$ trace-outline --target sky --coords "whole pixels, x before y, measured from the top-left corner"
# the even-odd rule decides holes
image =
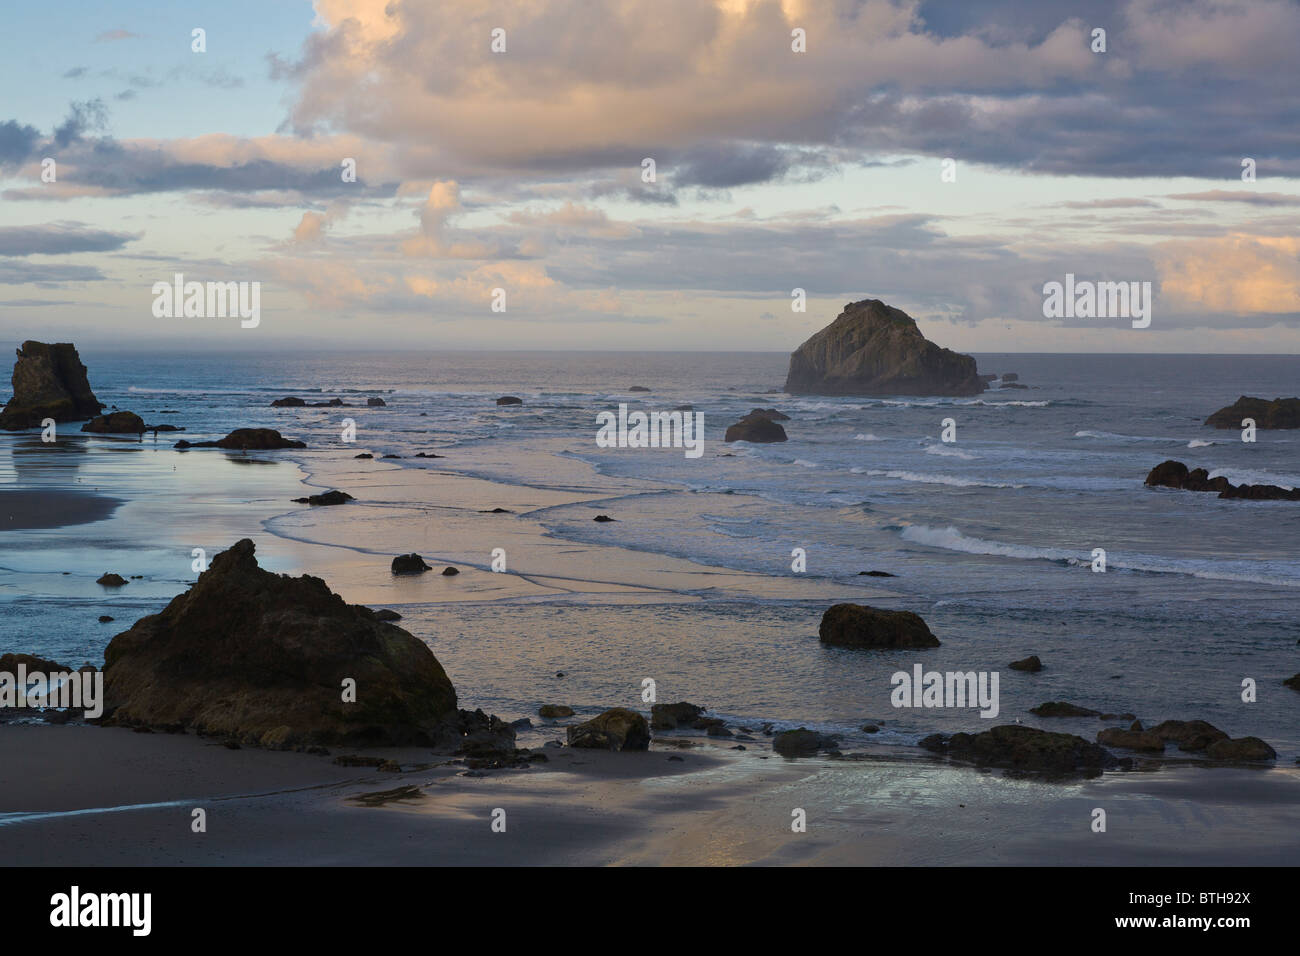
[[[913,315],[929,339],[966,352],[1300,353],[1300,4],[1292,0],[950,0],[226,0],[222,2],[55,1],[6,7],[0,55],[0,336],[126,348],[791,350],[857,299],[878,298]],[[1135,329],[1127,318],[1046,318],[1044,286],[1070,274],[1083,281],[1152,283],[1151,325]],[[160,314],[154,287],[155,283],[257,282],[261,312],[255,327],[230,316]]]

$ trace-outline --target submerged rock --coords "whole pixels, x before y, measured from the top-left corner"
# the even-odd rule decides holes
[[[1099,744],[1133,750],[1152,752],[1162,752],[1165,748],[1165,740],[1155,734],[1138,729],[1107,728],[1099,732],[1096,739]]]
[[[307,503],[314,506],[340,505],[356,499],[351,495],[339,490],[332,490],[326,493],[291,499],[296,503]]]
[[[836,646],[877,648],[914,648],[937,647],[941,645],[920,616],[908,611],[891,611],[850,603],[843,603],[831,606],[823,615],[819,629],[820,640],[824,643]]]
[[[978,394],[985,389],[973,359],[927,341],[909,315],[880,301],[869,299],[847,304],[836,320],[807,340],[792,354],[785,389],[792,394],[861,395],[931,395],[958,396]]]
[[[524,401],[520,398],[515,396],[505,396],[497,398],[496,403],[499,406],[507,406],[522,405]]]
[[[270,450],[291,448],[296,449],[307,448],[306,444],[300,441],[285,439],[276,429],[262,428],[241,428],[233,431],[223,438],[215,441],[193,442],[182,440],[176,443],[174,447],[178,449],[214,447],[231,450]]]
[[[1259,429],[1300,429],[1300,398],[1276,398],[1271,401],[1241,395],[1236,402],[1211,414],[1204,424],[1222,429],[1240,429],[1244,418],[1252,418]]]
[[[613,522],[616,520],[605,514],[601,514],[594,517],[592,521],[599,523],[606,523]]]
[[[456,691],[427,644],[392,624],[381,622],[369,608],[347,604],[317,577],[273,574],[258,567],[253,542],[245,538],[217,556],[188,591],[175,597],[160,614],[149,615],[112,640],[105,652],[105,694],[110,722],[119,725],[176,725],[234,737],[244,743],[282,750],[337,743],[402,745],[434,742],[458,716]],[[348,682],[355,682],[355,703],[344,700]]]
[[[335,398],[322,402],[308,402],[298,397],[291,396],[271,401],[271,407],[304,407],[319,408],[342,407],[350,407],[340,399]]]
[[[431,570],[430,566],[425,563],[421,556],[415,553],[396,556],[391,563],[391,573],[396,574],[418,574]]]
[[[540,717],[553,719],[569,717],[574,715],[574,710],[570,707],[566,705],[547,704],[540,707],[538,713]]]
[[[584,723],[567,728],[568,745],[577,748],[600,749],[615,751],[627,751],[648,750],[650,741],[649,727],[643,715],[624,708],[613,708]]]
[[[442,576],[456,576],[461,572],[455,567],[449,566],[444,568],[442,572],[441,571]]]
[[[57,422],[76,421],[98,415],[104,405],[95,398],[89,384],[87,373],[74,345],[70,343],[49,344],[28,340],[16,352],[17,357],[11,378],[13,395],[0,414],[0,430],[18,430],[42,426],[43,419],[50,418]]]
[[[801,727],[800,728],[779,733],[774,736],[772,744],[774,751],[786,757],[809,756],[824,750],[834,750],[839,742],[837,737],[820,733]]]
[[[772,419],[763,414],[750,413],[738,422],[728,427],[724,435],[724,442],[746,441],[752,443],[774,443],[788,441],[787,436],[782,426]]]
[[[143,434],[147,429],[142,418],[134,413],[127,411],[118,411],[105,415],[97,416],[82,426],[81,431],[91,433],[114,434]],[[180,430],[173,426],[158,426],[155,430]]]
[[[877,570],[871,570],[869,571],[862,571],[858,572],[858,576],[881,577],[897,577],[897,575],[889,572]]]
[[[692,725],[701,718],[706,708],[686,702],[651,704],[651,729],[675,730],[680,724]]]
[[[1101,716],[1101,712],[1071,704],[1067,702],[1060,701],[1058,702],[1046,702],[1030,709],[1030,713],[1034,714],[1040,717],[1096,717]]]
[[[1094,775],[1109,767],[1118,765],[1118,760],[1102,747],[1075,735],[1045,731],[1021,725],[1002,725],[977,734],[932,735],[920,741],[919,747],[979,765],[1028,772],[1067,776],[1079,774]]]
[[[109,587],[120,587],[124,586],[128,583],[127,579],[115,573],[106,573],[96,580],[96,583]]]
[[[1300,691],[1300,672],[1290,678],[1286,679],[1282,682],[1284,686],[1286,686],[1294,690]]]
[[[387,405],[386,401],[382,398],[378,397],[371,397],[367,399],[367,407],[386,407]]]
[[[1044,666],[1039,658],[1035,654],[1028,657],[1008,664],[1011,669],[1028,672],[1038,672],[1042,670]]]

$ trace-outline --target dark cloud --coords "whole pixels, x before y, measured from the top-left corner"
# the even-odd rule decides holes
[[[1288,194],[1270,192],[1260,193],[1245,191],[1212,190],[1196,193],[1169,194],[1167,198],[1179,200],[1206,202],[1231,202],[1262,206],[1281,207],[1300,206],[1300,196]]]
[[[63,123],[54,130],[53,141],[55,145],[62,148],[82,140],[87,131],[104,129],[107,124],[107,111],[102,101],[98,99],[72,103],[69,114]]]
[[[39,130],[32,126],[21,124],[13,119],[0,123],[0,164],[21,163],[33,154],[40,139]]]
[[[54,255],[84,252],[102,252],[116,250],[140,236],[89,228],[77,223],[61,223],[41,225],[0,227],[0,256]]]
[[[67,282],[92,281],[102,280],[106,277],[95,267],[75,265],[48,265],[0,259],[0,284],[18,285],[25,284],[32,284],[42,287],[54,287]]]

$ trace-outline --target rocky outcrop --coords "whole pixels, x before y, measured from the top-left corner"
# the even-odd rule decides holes
[[[1101,716],[1101,712],[1062,701],[1056,702],[1046,702],[1030,709],[1030,713],[1040,717],[1096,717]]]
[[[1283,685],[1300,692],[1300,672],[1290,678],[1283,680]]]
[[[618,751],[648,750],[650,741],[649,727],[644,717],[640,714],[625,708],[613,708],[586,722],[567,728],[567,738],[569,747]]]
[[[115,573],[110,572],[103,575],[98,579],[96,583],[108,587],[120,587],[124,586],[128,583],[127,579]]]
[[[1187,752],[1203,751],[1213,743],[1229,739],[1227,734],[1205,721],[1199,720],[1185,721],[1167,720],[1149,729],[1150,733],[1163,740],[1177,744],[1180,750]]]
[[[574,710],[567,705],[545,704],[540,707],[538,711],[538,715],[543,718],[554,719],[569,717],[574,715]]]
[[[1206,747],[1206,756],[1213,760],[1228,761],[1266,761],[1276,759],[1277,754],[1273,748],[1258,737],[1244,737],[1216,741]]]
[[[1190,469],[1180,461],[1166,460],[1152,469],[1145,480],[1146,485],[1152,487],[1166,487],[1184,490],[1207,492],[1217,492],[1220,499],[1277,500],[1300,500],[1300,489],[1288,489],[1273,485],[1232,485],[1225,476],[1210,478],[1208,470],[1202,468]]]
[[[1240,429],[1244,418],[1252,418],[1259,429],[1300,429],[1300,398],[1277,398],[1271,401],[1241,395],[1234,404],[1214,412],[1205,420],[1205,425],[1223,429]]]
[[[277,430],[265,428],[244,428],[234,430],[224,438],[215,441],[193,442],[182,440],[173,445],[178,449],[214,447],[231,450],[248,450],[301,449],[307,447],[304,442],[284,438]]]
[[[724,436],[725,442],[744,441],[754,443],[773,443],[787,441],[787,436],[783,427],[761,410],[757,410],[747,415],[738,422],[728,427]]]
[[[1104,769],[1118,765],[1119,761],[1101,746],[1074,735],[1044,731],[1021,725],[1002,725],[978,734],[959,733],[952,735],[935,734],[920,740],[919,747],[979,765],[1054,776],[1097,775]]]
[[[350,407],[340,399],[337,398],[322,402],[307,402],[301,398],[293,396],[289,396],[281,399],[273,400],[270,404],[271,407],[310,407],[314,408],[335,407]]]
[[[106,721],[118,725],[184,727],[274,749],[297,749],[328,744],[406,745],[436,742],[462,715],[456,711],[456,691],[435,656],[423,642],[393,624],[381,622],[369,608],[347,604],[317,577],[276,575],[257,566],[254,543],[246,538],[216,557],[188,591],[175,597],[162,612],[145,617],[110,642],[105,652]]]
[[[706,708],[686,702],[651,704],[651,729],[662,730],[678,729],[679,725],[691,726],[701,718]]]
[[[925,339],[913,319],[904,312],[877,300],[870,299],[848,304],[834,322],[811,337],[792,354],[785,390],[793,394],[858,395],[920,395],[961,396],[978,394],[985,389],[973,358],[941,347]]]
[[[787,757],[810,756],[822,751],[836,749],[839,743],[838,738],[830,735],[826,735],[800,727],[800,728],[779,733],[774,736],[772,745],[775,752]]]
[[[497,406],[505,406],[522,405],[524,401],[520,398],[515,396],[501,396],[496,401]]]
[[[842,603],[830,607],[823,615],[819,629],[820,640],[824,643],[836,646],[870,648],[923,648],[940,646],[940,641],[933,635],[921,616],[907,611],[891,611],[850,603]]]
[[[411,574],[419,574],[431,570],[430,566],[426,564],[420,555],[415,552],[395,557],[391,563],[391,572],[396,575]]]
[[[382,398],[376,397],[371,397],[367,399],[367,407],[386,407],[387,405],[386,401]]]
[[[778,422],[789,421],[791,417],[774,408],[763,409],[761,408],[754,408],[744,417],[749,418],[765,418],[771,421]]]
[[[1011,662],[1008,666],[1014,670],[1037,673],[1043,669],[1043,664],[1037,655],[1032,655],[1019,661]]]
[[[49,344],[28,340],[16,352],[17,357],[12,374],[13,396],[0,413],[0,430],[16,430],[39,427],[46,418],[59,422],[87,419],[98,414],[104,406],[95,397],[89,385],[86,368],[81,362],[75,346],[69,343]]]
[[[353,496],[339,490],[332,490],[326,493],[291,499],[296,503],[305,503],[315,506],[323,506],[340,505],[355,500]]]
[[[81,431],[89,433],[116,434],[142,434],[148,429],[142,419],[134,413],[127,411],[118,411],[103,415],[97,416],[82,426]],[[178,430],[173,426],[160,426],[155,430]]]
[[[1150,752],[1162,752],[1165,748],[1165,740],[1153,733],[1147,731],[1117,728],[1108,728],[1099,732],[1097,736],[1097,743],[1131,750]]]

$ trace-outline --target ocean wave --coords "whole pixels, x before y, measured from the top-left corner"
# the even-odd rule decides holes
[[[921,473],[902,470],[884,470],[872,469],[864,472],[870,476],[885,477],[912,482],[947,485],[957,487],[981,487],[1005,489],[1025,489],[1026,485],[994,482],[963,478],[955,476]],[[865,473],[855,467],[853,473]]]
[[[974,455],[950,448],[945,445],[931,445],[924,449],[925,453],[938,456],[959,458],[965,460],[976,460],[979,456]]]
[[[952,525],[941,528],[922,525],[908,525],[901,528],[900,537],[905,541],[957,552],[1004,557],[1023,560],[1044,560],[1057,562],[1073,567],[1090,567],[1093,555],[1086,551],[1002,542],[965,535]],[[1265,565],[1263,572],[1248,566],[1259,562],[1221,562],[1208,560],[1163,558],[1144,555],[1129,555],[1111,552],[1106,557],[1108,569],[1150,573],[1175,574],[1213,580],[1234,581],[1286,587],[1300,587],[1300,576],[1267,572],[1272,569]]]
[[[854,436],[854,440],[872,442],[885,440],[871,433],[859,433]]]
[[[791,463],[808,468],[818,468],[819,464],[803,459],[796,459]]]
[[[1188,448],[1194,448],[1207,447],[1216,444],[1216,442],[1209,440],[1203,440],[1195,439],[1190,441],[1187,445]]]

